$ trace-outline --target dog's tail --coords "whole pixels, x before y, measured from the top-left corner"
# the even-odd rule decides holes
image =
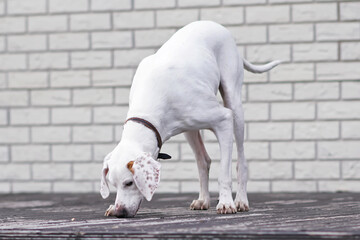
[[[249,62],[245,59],[243,59],[244,67],[247,71],[249,71],[253,73],[262,73],[270,70],[276,66],[282,63],[282,61],[280,60],[276,60],[266,64],[262,65],[254,65]]]

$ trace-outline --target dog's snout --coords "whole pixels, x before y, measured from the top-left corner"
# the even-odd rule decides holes
[[[123,218],[130,217],[128,212],[124,206],[117,204],[116,203],[115,212],[115,216],[120,218],[125,217]]]

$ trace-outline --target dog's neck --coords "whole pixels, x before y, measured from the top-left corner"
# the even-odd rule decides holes
[[[151,154],[154,158],[155,159],[157,159],[157,155],[159,150],[158,148],[158,144],[156,136],[154,132],[150,129],[141,124],[134,122],[129,121],[124,125],[124,129],[122,135],[121,143],[123,143],[127,145],[131,145],[132,148],[139,152],[146,152]]]

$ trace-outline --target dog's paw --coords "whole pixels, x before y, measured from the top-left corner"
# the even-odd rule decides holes
[[[219,202],[216,208],[218,214],[233,214],[237,212],[235,206],[233,202],[229,203],[223,203]]]
[[[208,210],[210,206],[210,201],[208,200],[203,200],[197,199],[199,200],[193,200],[193,201],[190,206],[190,209],[193,210]]]
[[[109,207],[105,212],[104,216],[114,216],[115,210],[115,205],[110,205]]]
[[[249,209],[249,204],[250,203],[246,202],[239,200],[240,201],[235,201],[236,208],[238,212],[245,212],[249,211],[250,207]]]

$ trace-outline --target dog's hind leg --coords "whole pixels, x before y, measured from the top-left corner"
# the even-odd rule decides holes
[[[211,160],[207,153],[200,134],[199,131],[188,131],[190,132],[185,132],[185,136],[191,147],[195,155],[197,163],[199,175],[200,187],[199,198],[191,203],[190,209],[195,210],[205,210],[209,209],[210,205],[210,197],[208,188],[209,178],[209,172]]]

